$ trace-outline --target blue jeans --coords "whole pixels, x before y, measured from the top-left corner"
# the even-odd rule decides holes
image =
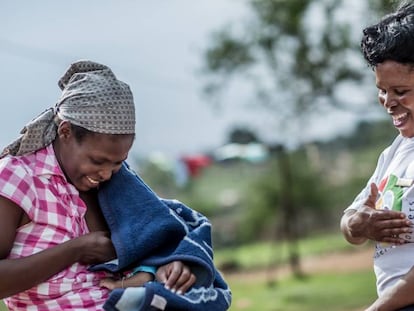
[[[414,311],[414,305],[409,305],[411,306],[407,306],[403,308],[396,310],[399,311]]]

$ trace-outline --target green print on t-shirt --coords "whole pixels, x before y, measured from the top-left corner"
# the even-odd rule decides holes
[[[377,202],[377,208],[390,210],[401,211],[402,209],[402,198],[404,191],[403,192],[404,187],[397,185],[399,178],[394,175],[390,175],[386,184],[383,190],[380,198]]]

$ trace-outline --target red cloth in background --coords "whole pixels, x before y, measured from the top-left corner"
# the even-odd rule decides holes
[[[191,155],[187,156],[183,156],[181,159],[184,163],[185,164],[190,176],[193,177],[197,177],[200,173],[202,169],[210,165],[212,162],[211,158],[205,155]]]

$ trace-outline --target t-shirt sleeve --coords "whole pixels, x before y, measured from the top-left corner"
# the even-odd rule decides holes
[[[19,206],[32,218],[33,208],[36,204],[36,196],[33,185],[34,183],[33,178],[33,174],[31,174],[26,165],[15,158],[11,157],[6,157],[0,160],[0,195],[10,200]]]
[[[373,183],[377,184],[377,187],[380,181],[381,175],[380,177],[380,172],[384,170],[383,169],[385,164],[385,158],[390,150],[388,148],[382,152],[378,160],[376,168],[373,174],[370,178],[365,186],[361,191],[355,198],[351,205],[346,208],[344,212],[350,210],[357,210],[361,208],[363,206],[371,191],[370,186]]]

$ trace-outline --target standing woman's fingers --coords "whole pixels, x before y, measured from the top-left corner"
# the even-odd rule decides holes
[[[378,194],[378,189],[375,183],[371,183],[370,188],[370,193],[367,199],[364,204],[364,205],[368,207],[376,209],[375,208],[375,206]]]

